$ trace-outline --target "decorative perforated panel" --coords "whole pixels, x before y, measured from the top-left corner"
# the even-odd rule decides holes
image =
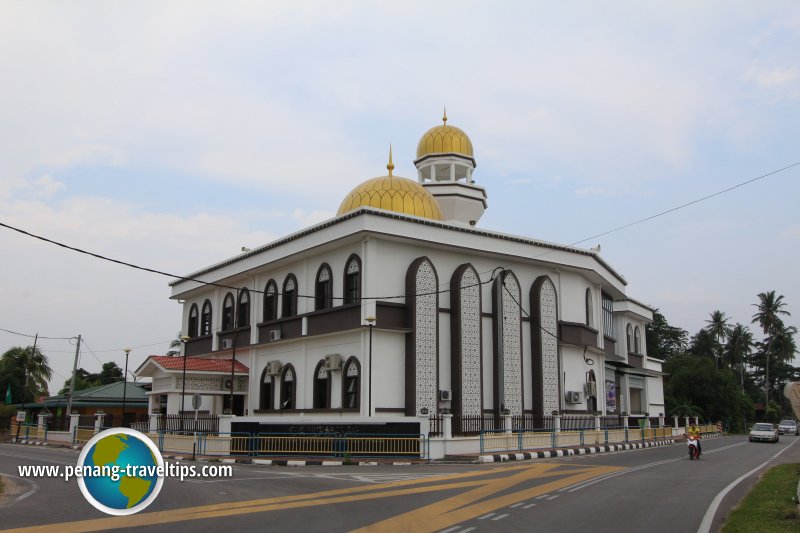
[[[480,281],[474,269],[470,267],[464,270],[459,286],[461,290],[454,296],[460,299],[461,326],[460,330],[461,336],[460,342],[461,372],[460,378],[461,386],[457,394],[460,394],[461,414],[466,415],[482,415],[481,364],[481,334]]]
[[[434,268],[430,261],[426,260],[420,263],[416,275],[416,279],[415,340],[416,362],[415,376],[416,386],[416,402],[417,412],[424,407],[431,413],[437,412],[438,374],[437,348],[438,344],[438,309],[437,280]]]
[[[503,366],[503,375],[504,405],[514,416],[522,414],[522,399],[521,374],[522,370],[521,351],[521,312],[518,302],[521,302],[519,285],[513,275],[505,274],[503,278],[503,284],[501,296],[502,304]]]

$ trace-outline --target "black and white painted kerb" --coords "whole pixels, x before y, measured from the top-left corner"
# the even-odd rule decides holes
[[[666,439],[668,440],[639,443],[631,443],[612,445],[603,445],[583,447],[528,452],[485,455],[481,455],[478,460],[482,463],[485,463],[539,459],[591,454],[616,451],[631,450],[675,444],[675,439]]]

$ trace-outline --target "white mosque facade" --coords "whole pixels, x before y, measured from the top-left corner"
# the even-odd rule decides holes
[[[153,378],[150,409],[169,413],[192,412],[191,397],[200,394],[202,412],[234,414],[232,429],[247,431],[276,431],[285,426],[367,428],[372,432],[426,432],[428,425],[420,420],[445,412],[457,419],[501,417],[546,417],[553,414],[657,416],[664,411],[661,361],[647,356],[644,332],[654,310],[629,297],[625,279],[593,251],[482,229],[477,224],[487,205],[487,192],[473,181],[475,162],[471,141],[463,131],[445,122],[429,130],[420,140],[415,161],[417,181],[394,176],[390,153],[388,175],[365,181],[346,196],[336,217],[171,282],[172,298],[182,302],[187,368],[150,357],[137,374]]]

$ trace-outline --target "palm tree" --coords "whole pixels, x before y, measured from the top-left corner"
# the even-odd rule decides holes
[[[770,337],[769,341],[772,346],[772,351],[777,361],[787,363],[791,361],[797,352],[797,346],[794,337],[798,331],[796,327],[792,326],[787,326],[780,320],[775,327],[773,333]]]
[[[692,354],[699,357],[707,357],[715,359],[718,351],[718,342],[714,335],[708,329],[700,329],[692,338],[690,342],[689,351]]]
[[[724,359],[730,367],[739,369],[742,391],[744,391],[743,379],[745,371],[745,365],[747,360],[751,353],[754,343],[752,332],[744,325],[738,323],[729,331],[727,342],[723,351]]]
[[[783,301],[784,295],[775,296],[775,291],[768,291],[767,293],[758,293],[759,303],[754,304],[758,309],[757,313],[753,315],[752,323],[757,323],[762,329],[764,336],[774,336],[777,324],[782,324],[780,315],[790,316],[789,312],[783,309],[786,305]],[[765,405],[769,404],[769,361],[771,353],[771,348],[772,340],[770,340],[767,347],[765,355]]]
[[[22,369],[25,376],[23,386],[23,399],[26,394],[33,396],[32,400],[40,393],[46,393],[48,389],[48,382],[53,374],[47,356],[41,353],[40,349],[29,346],[25,348],[19,347],[15,347],[10,349],[3,354],[3,359],[11,359],[17,367]]]
[[[181,355],[182,340],[180,331],[175,338],[171,341],[169,347],[169,351],[166,352],[166,356],[171,357],[177,357]]]
[[[730,329],[727,323],[728,319],[725,315],[725,313],[715,309],[710,315],[710,320],[705,320],[709,325],[706,329],[716,338],[718,346],[718,352],[716,356],[716,366],[718,370],[722,357],[722,344],[729,334]]]

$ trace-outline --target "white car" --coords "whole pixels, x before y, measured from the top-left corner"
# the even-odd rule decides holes
[[[760,441],[765,442],[771,442],[775,443],[779,442],[779,436],[778,431],[773,424],[767,423],[756,423],[752,428],[749,435],[749,441],[752,442]]]
[[[795,421],[788,419],[781,421],[778,426],[778,430],[779,434],[798,435],[800,434],[799,432],[797,423]]]

